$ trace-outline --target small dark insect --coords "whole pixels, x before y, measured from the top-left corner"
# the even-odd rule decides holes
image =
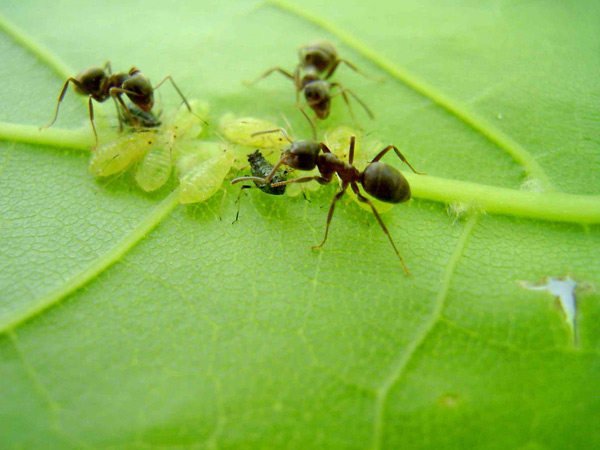
[[[156,117],[152,111],[145,111],[133,104],[131,102],[127,107],[129,114],[123,112],[121,119],[124,124],[134,127],[139,128],[155,128],[160,126],[162,122]],[[132,123],[130,117],[132,117],[136,121]]]
[[[105,101],[110,97],[114,100],[119,120],[119,130],[124,129],[119,106],[128,117],[129,123],[137,123],[136,119],[126,106],[122,98],[122,94],[126,94],[131,101],[144,112],[150,112],[154,104],[154,90],[158,89],[166,80],[170,80],[190,112],[193,112],[185,97],[179,89],[170,75],[163,78],[154,88],[148,78],[136,68],[132,67],[128,73],[121,72],[112,74],[110,63],[108,61],[103,68],[93,67],[82,72],[74,78],[68,78],[64,84],[59,96],[54,117],[51,122],[41,128],[47,128],[53,125],[57,119],[60,105],[65,95],[69,83],[73,84],[77,93],[81,95],[87,95],[90,120],[95,138],[94,149],[98,144],[98,138],[95,126],[92,99],[100,103]]]
[[[253,177],[264,178],[268,176],[273,171],[273,165],[267,160],[264,157],[260,151],[258,149],[253,153],[248,155],[248,159],[251,171]],[[283,195],[286,189],[285,185],[274,187],[269,184],[262,183],[254,181],[255,186],[265,193],[272,195]],[[270,180],[275,183],[283,182],[287,180],[287,176],[283,170],[280,169],[276,170]],[[237,222],[239,215],[240,201],[242,190],[241,190],[236,201],[238,205],[236,217],[233,223]],[[240,189],[249,189],[252,186],[244,185]]]
[[[300,92],[303,92],[307,105],[314,110],[319,119],[324,119],[329,116],[330,110],[331,98],[341,94],[349,110],[352,119],[358,126],[347,94],[351,95],[365,110],[371,119],[375,118],[373,114],[363,101],[350,89],[343,87],[340,83],[327,81],[333,74],[340,63],[344,63],[354,70],[367,77],[372,78],[362,72],[355,66],[346,60],[338,58],[336,46],[326,41],[314,41],[309,44],[300,47],[299,52],[300,61],[293,74],[280,67],[272,67],[255,80],[247,84],[253,84],[277,71],[287,78],[293,81],[296,88],[296,104],[298,105]],[[330,93],[333,88],[340,89],[335,93]]]
[[[314,180],[321,184],[327,184],[331,182],[334,174],[338,175],[342,182],[341,190],[334,196],[329,210],[324,238],[321,243],[313,248],[320,248],[325,244],[336,203],[344,194],[349,185],[360,201],[369,205],[382,229],[387,236],[407,275],[408,270],[387,229],[375,207],[369,199],[361,194],[358,184],[361,184],[366,192],[380,201],[391,203],[401,203],[410,199],[411,195],[410,187],[406,179],[397,169],[379,161],[390,149],[417,174],[422,174],[414,169],[402,154],[396,146],[389,145],[376,155],[362,173],[352,165],[354,157],[355,137],[351,136],[348,163],[343,161],[332,153],[325,144],[314,140],[291,142],[285,130],[278,130],[292,143],[283,153],[280,159],[266,177],[243,177],[232,180],[231,184],[247,181],[269,184],[273,187],[283,186],[293,183],[302,183]],[[284,164],[299,170],[308,171],[318,167],[320,175],[293,179],[281,182],[272,183],[273,177],[279,167]]]

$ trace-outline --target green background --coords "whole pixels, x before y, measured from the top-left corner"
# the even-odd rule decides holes
[[[310,251],[321,240],[334,184],[320,189],[311,199],[266,196],[254,188],[242,199],[240,220],[234,226],[236,187],[229,187],[221,210],[221,193],[201,205],[172,207],[172,183],[151,196],[140,191],[128,174],[108,183],[88,173],[89,153],[65,146],[24,143],[35,133],[41,140],[64,127],[89,132],[86,104],[69,91],[54,131],[37,134],[37,127],[49,121],[65,75],[57,66],[61,60],[73,72],[110,60],[117,71],[136,65],[155,82],[170,73],[188,96],[210,101],[212,122],[225,112],[268,118],[281,124],[283,111],[299,136],[309,131],[303,118],[293,109],[294,95],[290,82],[275,75],[251,88],[241,85],[274,64],[293,69],[298,45],[319,37],[333,41],[343,55],[366,72],[387,79],[380,84],[341,67],[335,77],[362,97],[377,115],[372,122],[356,107],[357,117],[371,137],[398,145],[416,168],[436,177],[514,189],[544,188],[600,201],[600,10],[598,2],[441,1],[297,2],[301,12],[285,3],[222,0],[197,2],[8,2],[2,4],[0,133],[19,123],[24,131],[0,144],[0,448],[426,448],[545,449],[600,447],[600,379],[599,226],[472,212],[456,215],[446,204],[418,197],[382,216],[412,273],[406,278],[375,218],[349,201],[339,203],[328,242],[321,251]],[[569,275],[578,282],[575,337],[551,293],[525,290],[519,283]],[[350,123],[346,108],[337,98],[327,126]],[[167,85],[159,90],[164,108],[178,104],[174,90]],[[12,22],[34,45],[9,32]],[[113,106],[109,102],[97,110],[112,118]]]

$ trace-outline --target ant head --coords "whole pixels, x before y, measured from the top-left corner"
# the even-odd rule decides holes
[[[306,171],[314,169],[317,164],[317,158],[321,149],[321,145],[318,141],[310,140],[306,140],[304,141],[298,141],[293,143],[284,153],[285,163],[286,164],[294,169]]]
[[[373,162],[360,174],[360,182],[367,193],[379,200],[388,203],[401,203],[410,199],[411,195],[410,187],[405,177],[395,168],[387,164],[380,162]]]
[[[327,118],[329,114],[331,101],[330,92],[330,86],[328,82],[321,80],[308,83],[304,89],[304,93],[307,104],[314,110],[317,116],[321,119]]]
[[[154,101],[153,94],[153,88],[149,79],[138,70],[133,67],[130,71],[130,77],[124,82],[122,87],[127,91],[127,95],[135,105],[144,111],[149,111],[152,109]]]
[[[81,89],[79,86],[75,85],[76,92],[80,94],[96,96],[101,96],[103,82],[108,78],[105,70],[99,67],[94,67],[86,70],[77,75],[76,79],[83,85],[84,89]]]
[[[301,64],[304,68],[311,66],[315,68],[320,73],[321,73],[328,69],[337,59],[337,51],[334,45],[329,42],[316,40],[307,45],[300,48],[300,54]]]

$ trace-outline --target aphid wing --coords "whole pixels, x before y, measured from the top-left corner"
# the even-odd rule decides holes
[[[221,186],[232,165],[234,157],[227,152],[222,152],[198,164],[182,175],[180,179],[180,203],[189,203],[202,202],[213,196]]]
[[[136,181],[141,188],[148,192],[158,189],[164,185],[168,180],[170,176],[172,168],[171,153],[168,147],[164,146],[160,146],[152,149],[147,153],[138,166],[135,177]]]
[[[122,136],[110,143],[100,147],[93,152],[89,167],[91,172],[98,176],[109,176],[123,171],[127,169],[156,144],[156,133],[152,132],[140,132]]]

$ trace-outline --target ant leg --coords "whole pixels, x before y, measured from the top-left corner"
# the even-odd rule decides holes
[[[316,132],[316,127],[313,120],[311,120],[302,107],[299,107],[299,109],[304,116],[308,121],[311,127],[313,136],[313,140],[316,140],[317,133]]]
[[[273,133],[277,132],[281,132],[281,133],[286,140],[293,144],[293,142],[289,136],[284,128],[277,128],[279,129],[268,130],[256,132],[251,134],[250,136],[253,137],[257,136],[257,135]]]
[[[192,110],[186,98],[181,91],[177,86],[174,81],[171,75],[166,75],[153,89],[153,90],[157,90],[166,80],[170,80],[173,86],[182,99],[186,106],[188,110],[192,113]]]
[[[296,80],[296,77],[280,67],[274,67],[269,69],[259,77],[253,81],[251,82],[244,82],[242,83],[249,86],[254,84],[273,73],[274,72],[278,72],[285,76],[287,78],[294,81]]]
[[[355,136],[351,136],[350,140],[349,157],[348,163],[351,165],[353,164],[354,155],[355,147]]]
[[[325,234],[323,241],[318,245],[312,247],[312,249],[320,248],[324,245],[326,241],[328,236],[328,232],[333,215],[335,209],[335,205],[338,200],[343,196],[349,184],[344,183],[341,191],[336,194],[333,199],[330,207],[327,219]]]
[[[110,75],[112,74],[112,70],[110,61],[106,61],[105,65],[104,66],[104,70],[108,72],[109,76]]]
[[[135,119],[121,97],[122,93],[135,96],[139,96],[139,94],[135,92],[120,88],[113,87],[109,89],[109,93],[114,100],[119,102],[128,118],[132,124],[137,124],[137,119]],[[120,131],[123,131],[123,127],[120,119],[119,121],[119,127]]]
[[[236,184],[245,181],[252,181],[257,182],[263,184],[268,184],[275,174],[279,167],[283,164],[287,164],[288,159],[288,155],[283,155],[277,163],[273,167],[270,173],[265,178],[250,176],[236,178],[231,181],[230,184]]]
[[[54,117],[48,124],[39,129],[48,128],[54,124],[57,119],[60,105],[66,93],[68,87],[68,83],[71,82],[75,85],[80,88],[82,92],[87,92],[87,89],[77,80],[73,78],[68,78],[64,84],[60,94],[58,98],[56,109]]]
[[[384,79],[380,77],[375,77],[368,74],[358,69],[355,65],[348,61],[344,59],[338,59],[327,73],[324,78],[327,79],[331,77],[337,68],[340,63],[344,63],[353,70],[358,73],[369,79],[377,81],[384,81]]]
[[[90,120],[95,138],[95,143],[92,149],[95,149],[98,145],[98,138],[94,122],[94,118],[93,107],[92,103],[93,97],[90,95],[88,98],[88,104]]]
[[[364,102],[351,90],[342,86],[340,83],[335,82],[330,84],[333,88],[335,86],[340,89],[339,93],[332,95],[332,97],[341,93],[347,104],[350,111],[351,111],[351,108],[346,95],[345,94],[346,92],[352,95],[355,100],[360,104],[372,120],[374,119],[374,115],[372,112]],[[352,111],[351,115],[353,116]]]
[[[277,187],[285,185],[296,183],[303,183],[313,181],[313,180],[318,182],[321,184],[328,184],[331,180],[331,178],[327,178],[320,176],[312,176],[308,177],[293,179],[271,184],[271,187]]]
[[[399,158],[410,167],[413,172],[420,175],[426,175],[426,173],[416,171],[412,166],[402,154],[397,147],[393,145],[390,145],[385,148],[378,154],[375,156],[371,162],[378,162],[389,150],[393,149]]]
[[[372,202],[361,194],[359,188],[354,181],[351,186],[359,201],[366,203],[370,206],[376,218],[385,234],[388,236],[390,242],[402,265],[406,275],[409,275],[409,271],[392,239],[392,238],[387,228],[383,222],[380,216]]]

